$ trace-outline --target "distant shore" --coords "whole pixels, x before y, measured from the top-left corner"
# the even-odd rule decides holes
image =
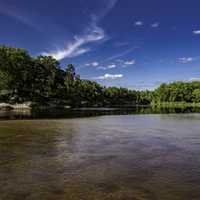
[[[200,107],[200,103],[196,103],[180,102],[160,102],[158,103],[151,103],[151,106],[154,107],[170,108],[175,108],[190,107]]]
[[[0,111],[6,111],[15,110],[13,111],[22,110],[30,110],[34,109],[45,110],[50,109],[48,110],[55,109],[64,109],[81,110],[109,110],[124,109],[138,107],[148,107],[152,105],[148,104],[150,105],[117,105],[110,107],[112,106],[84,106],[72,107],[68,105],[57,104],[53,103],[49,103],[43,104],[31,102],[17,103],[11,104],[13,103],[7,103],[3,102],[1,103],[0,104]]]
[[[85,106],[81,107],[72,107],[65,105],[49,103],[43,104],[35,103],[31,102],[17,103],[14,104],[10,103],[6,103],[2,102],[1,104],[0,102],[0,111],[8,111],[15,110],[13,111],[22,110],[26,110],[28,111],[33,109],[34,108],[41,110],[45,110],[50,109],[48,110],[55,109],[63,109],[82,110],[110,110],[115,109],[113,110],[119,109],[123,109],[137,107],[155,107],[162,108],[176,108],[193,107],[195,108],[196,107],[200,108],[200,103],[196,103],[176,102],[166,102],[152,103],[148,105],[134,105],[128,106],[124,105],[120,105],[112,107],[107,107],[97,106],[89,107]]]

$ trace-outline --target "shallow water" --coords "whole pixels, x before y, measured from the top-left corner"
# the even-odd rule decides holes
[[[159,114],[153,115],[131,115],[105,116],[85,118],[50,120],[28,120],[0,121],[0,200],[112,200],[200,200],[200,114]]]

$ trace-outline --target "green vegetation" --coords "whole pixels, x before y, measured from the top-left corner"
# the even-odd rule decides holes
[[[179,81],[175,82],[167,84],[161,84],[160,87],[155,90],[152,94],[153,94],[151,102],[152,102],[152,105],[164,107],[181,107],[183,106],[200,107],[200,81],[188,82],[184,82]]]
[[[74,66],[70,63],[65,69],[61,67],[58,61],[48,56],[31,57],[26,50],[4,46],[0,46],[0,101],[7,103],[17,103],[32,102],[38,104],[49,104],[66,105],[74,107],[87,107],[92,106],[101,107],[105,106],[110,107],[144,105],[164,106],[177,105],[181,105],[200,106],[200,82],[176,82],[168,84],[163,84],[154,91],[138,91],[115,87],[104,87],[94,81],[81,79],[79,75],[76,74]]]
[[[140,103],[139,93],[125,88],[110,87],[106,88],[94,81],[80,79],[80,76],[76,74],[75,69],[73,65],[68,65],[65,70],[60,66],[59,62],[51,57],[45,56],[41,56],[34,58],[30,56],[26,50],[8,47],[4,46],[0,46],[0,101],[8,103],[21,103],[29,101],[40,104],[48,104],[50,103],[60,105],[68,105],[73,107],[86,106],[117,106],[121,105],[126,106],[132,106]]]

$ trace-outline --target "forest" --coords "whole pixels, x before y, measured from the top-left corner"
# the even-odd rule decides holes
[[[65,67],[61,67],[59,62],[50,56],[43,56],[33,57],[24,49],[10,47],[1,45],[0,48],[0,102],[14,103],[33,102],[39,104],[47,104],[50,102],[59,105],[67,105],[73,107],[88,107],[92,106],[99,107],[114,107],[144,105],[159,105],[165,102],[200,103],[200,81],[186,82],[179,81],[167,84],[163,83],[158,88],[153,91],[140,91],[119,87],[105,87],[94,81],[81,79],[79,75],[76,72],[74,67],[71,63]]]

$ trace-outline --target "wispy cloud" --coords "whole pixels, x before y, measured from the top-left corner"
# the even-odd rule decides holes
[[[65,58],[70,58],[78,56],[83,54],[91,50],[89,47],[86,48],[82,46],[91,43],[93,43],[99,41],[103,41],[101,40],[105,39],[105,33],[103,29],[99,27],[94,23],[89,27],[88,26],[86,33],[85,33],[81,36],[75,36],[73,41],[68,44],[65,48],[56,50],[51,52],[45,52],[41,54],[48,56],[51,56],[58,60],[61,60]]]
[[[130,53],[136,49],[140,47],[132,47],[122,52],[109,57],[105,59],[105,61],[109,61],[114,60],[118,58],[122,57]]]
[[[156,22],[150,25],[152,26],[150,27],[154,28],[158,28],[160,25],[160,23]]]
[[[99,66],[99,63],[97,61],[95,61],[91,63],[87,63],[84,65],[88,67],[91,66],[95,67]]]
[[[102,65],[97,67],[96,69],[99,70],[108,70],[113,69],[119,67],[115,64],[109,64],[111,65],[104,66]]]
[[[161,25],[160,24],[159,22],[155,22],[149,25],[153,28],[157,28]],[[136,26],[143,26],[144,24],[144,22],[142,21],[137,21],[133,24]]]
[[[115,44],[114,42],[114,47],[122,47],[127,46],[131,43],[127,42],[116,42]]]
[[[133,59],[131,60],[126,60],[118,59],[114,61],[110,64],[105,65],[107,64],[104,65],[104,67],[101,62],[101,66],[100,66],[96,69],[101,70],[108,70],[116,68],[122,68],[132,65],[133,65],[137,62]]]
[[[193,34],[199,35],[200,34],[200,30],[195,30],[194,29]]]
[[[190,63],[194,61],[196,59],[192,57],[180,57],[182,58],[178,58],[178,62],[184,64]]]
[[[16,10],[16,8],[11,5],[7,4],[7,1],[6,4],[2,3],[1,2],[0,10],[0,14],[5,15],[3,16],[7,16],[21,23],[26,25],[27,26],[32,28],[37,31],[41,31],[40,27],[35,23],[31,20],[30,19],[28,16],[24,16],[20,11]]]
[[[119,0],[104,0],[104,1],[102,0],[102,1],[104,4],[103,8],[97,15],[93,15],[93,17],[96,18],[94,19],[98,21],[105,17],[114,7],[118,1]]]
[[[107,66],[108,69],[112,69],[117,67],[117,65],[115,64],[111,64]]]
[[[137,21],[133,24],[136,26],[142,26],[143,24],[143,22],[141,21]]]
[[[136,60],[135,59],[125,60],[121,59],[117,59],[116,61],[118,66],[122,67],[126,67],[130,65],[135,65],[136,64]]]
[[[93,79],[98,80],[114,80],[119,79],[123,77],[123,74],[104,74],[104,75],[93,78]]]
[[[72,41],[68,42],[67,46],[63,48],[59,48],[59,49],[48,52],[43,52],[43,55],[51,56],[58,60],[61,60],[65,58],[70,58],[78,56],[86,53],[90,51],[92,49],[88,47],[86,48],[87,47],[83,47],[88,44],[93,43],[100,41],[103,41],[106,37],[105,31],[100,27],[97,25],[99,21],[107,15],[113,8],[117,2],[119,0],[107,0],[105,1],[104,2],[104,9],[103,9],[97,14],[93,14],[91,17],[91,24],[88,28],[87,26],[86,29],[82,35],[77,36],[76,35]]]
[[[124,64],[127,65],[133,65],[137,62],[134,60],[128,60],[130,61],[125,61]]]

